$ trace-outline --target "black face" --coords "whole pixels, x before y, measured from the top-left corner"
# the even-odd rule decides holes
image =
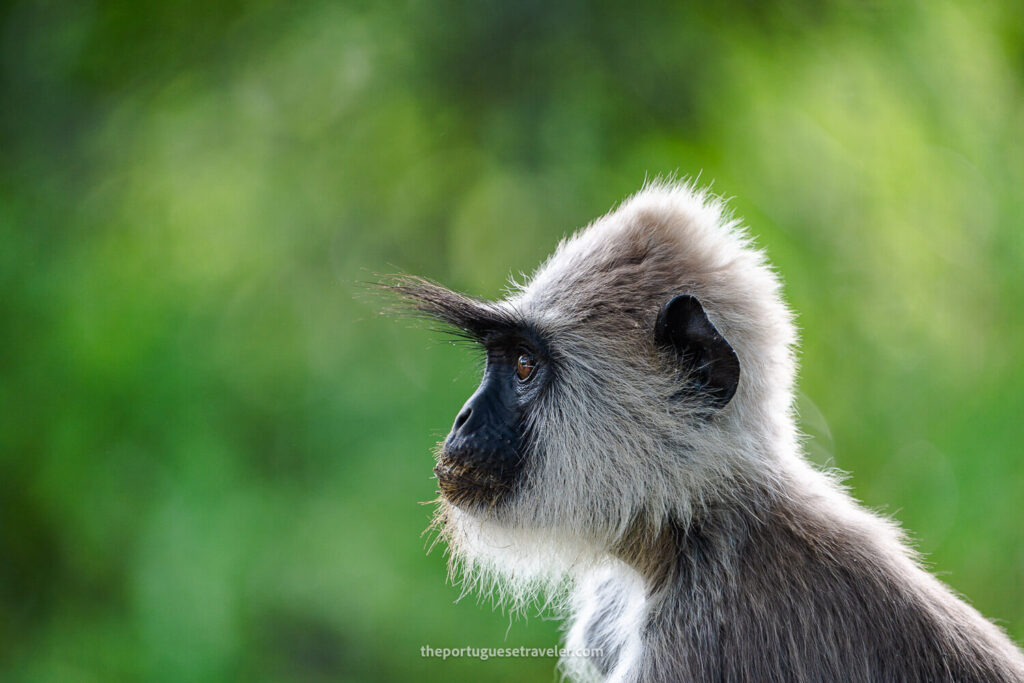
[[[503,333],[488,337],[483,342],[487,352],[487,364],[480,386],[462,408],[444,444],[438,464],[435,469],[442,494],[452,503],[464,507],[497,505],[513,493],[523,466],[526,436],[525,417],[528,405],[533,401],[549,377],[550,369],[540,345],[523,334]]]

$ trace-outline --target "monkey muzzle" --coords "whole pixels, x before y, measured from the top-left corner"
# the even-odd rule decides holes
[[[434,470],[441,493],[452,504],[463,507],[483,506],[492,507],[506,499],[514,490],[521,468],[520,458],[510,442],[505,449],[485,448],[450,437],[446,441]]]

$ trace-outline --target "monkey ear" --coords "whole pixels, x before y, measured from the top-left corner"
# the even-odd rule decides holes
[[[658,317],[655,329],[655,341],[661,346],[673,349],[692,378],[698,392],[705,395],[711,407],[718,409],[727,405],[736,392],[740,373],[740,365],[735,352],[710,321],[698,299],[690,295],[677,295],[664,305]]]

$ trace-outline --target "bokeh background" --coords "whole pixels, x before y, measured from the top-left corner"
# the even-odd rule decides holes
[[[937,573],[1021,641],[1024,635],[1024,5],[1013,1],[624,3],[544,2],[144,2],[45,0],[5,4],[0,11],[0,679],[15,681],[219,681],[554,680],[554,659],[440,661],[420,658],[420,646],[549,647],[558,640],[558,624],[543,614],[514,619],[446,584],[443,552],[424,553],[433,483],[430,451],[478,380],[474,355],[405,320],[386,319],[361,283],[398,270],[419,273],[477,295],[496,296],[511,273],[530,271],[563,235],[604,212],[655,174],[694,175],[731,201],[783,275],[803,336],[799,406],[810,458],[848,471],[855,495],[905,523]]]

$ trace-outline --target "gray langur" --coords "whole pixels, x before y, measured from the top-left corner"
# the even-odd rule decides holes
[[[1008,637],[921,567],[896,525],[859,506],[832,475],[813,468],[801,451],[793,414],[795,329],[776,276],[739,224],[725,217],[720,201],[688,185],[662,182],[650,184],[610,213],[563,242],[526,285],[514,285],[507,299],[495,302],[468,297],[419,278],[403,277],[389,285],[419,312],[434,318],[481,345],[487,354],[483,379],[437,450],[436,478],[440,489],[436,525],[450,549],[453,565],[474,587],[520,607],[538,595],[563,596],[569,650],[593,649],[594,655],[564,658],[562,667],[573,679],[623,681],[1024,681],[1024,656]]]

